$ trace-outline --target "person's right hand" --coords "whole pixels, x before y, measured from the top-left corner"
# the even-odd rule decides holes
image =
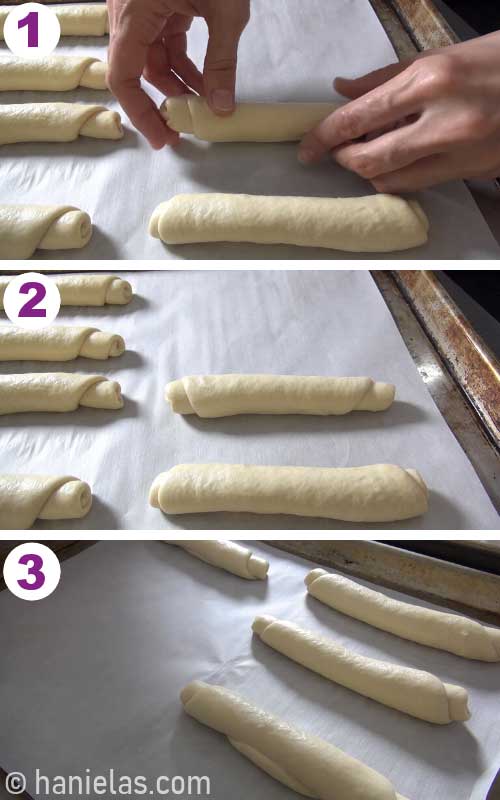
[[[305,137],[300,146],[299,157],[304,163],[316,162],[329,152],[338,163],[372,182],[377,191],[393,193],[410,192],[454,179],[491,178],[500,175],[500,31],[491,35],[421,54],[411,62],[391,65],[355,80],[336,79],[335,87],[351,101],[336,110]]]
[[[137,129],[143,133],[156,150],[167,144],[175,144],[180,136],[168,128],[153,102],[141,88],[140,81],[142,76],[166,95],[177,95],[194,92],[204,95],[213,112],[223,115],[233,113],[235,102],[235,89],[238,45],[240,37],[249,19],[251,0],[107,0],[110,20],[110,43],[108,77],[108,85]],[[209,41],[202,75],[187,54],[187,33],[195,16],[203,17],[208,25]]]

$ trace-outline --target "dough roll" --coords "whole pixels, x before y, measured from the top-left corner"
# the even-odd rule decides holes
[[[358,198],[283,197],[208,193],[204,194],[181,194],[159,205],[153,213],[149,229],[151,235],[170,245],[203,242],[245,242],[261,244],[281,244],[325,248],[350,252],[387,252],[405,250],[427,243],[429,223],[419,203],[394,196],[381,194]]]
[[[225,735],[236,749],[271,776],[299,794],[318,800],[404,800],[386,778],[363,763],[353,758],[326,741],[295,728],[224,688],[195,680],[181,691],[181,700],[187,713],[201,723]]]
[[[72,142],[80,136],[100,139],[117,140],[123,138],[123,130],[119,113],[108,109],[104,106],[75,103],[52,102],[48,103],[0,104],[0,145],[25,142]]]
[[[393,403],[396,388],[391,384],[376,382],[369,378],[341,378],[329,377],[257,374],[253,375],[227,374],[223,375],[191,376],[167,383],[165,395],[174,412],[182,414],[195,414],[203,418],[211,418],[247,414],[289,414],[342,415],[355,410],[381,411],[386,409]]]
[[[327,573],[324,569],[315,569],[306,576],[305,581],[309,593],[317,599],[336,610],[381,630],[391,633],[405,639],[452,653],[466,658],[490,662],[500,662],[500,629],[485,626],[474,620],[454,614],[432,610],[415,605],[395,600],[377,591],[366,588],[342,576]]]
[[[218,116],[211,111],[205,99],[194,95],[186,95],[166,99],[159,110],[170,129],[182,133],[192,134],[199,139],[211,142],[266,142],[299,141],[320,122],[338,108],[338,104],[332,103],[238,103],[233,114],[227,117]]]
[[[22,205],[0,204],[0,259],[26,259],[31,257],[37,249],[44,250],[77,249],[83,248],[90,240],[92,235],[92,222],[88,214],[72,206],[67,205]]]
[[[92,504],[92,493],[88,484],[71,476],[55,476],[3,474],[0,478],[0,529],[29,529],[37,519],[49,520],[70,519],[80,519],[89,512]]]
[[[351,522],[385,522],[406,519],[422,514],[427,510],[427,488],[418,472],[391,465],[376,465],[348,468],[331,468],[209,464],[181,464],[159,475],[154,481],[150,491],[150,504],[168,514],[200,513],[225,511],[270,514],[290,514],[308,517],[322,517]]]
[[[97,3],[85,4],[81,3],[72,5],[61,5],[53,9],[58,17],[60,24],[62,36],[103,36],[109,33],[109,25],[107,8],[105,3]],[[5,20],[11,8],[0,8],[0,40],[4,39],[3,33]]]
[[[107,65],[98,58],[81,56],[54,55],[43,58],[25,59],[13,56],[5,56],[0,58],[0,91],[67,91],[82,87],[99,90],[106,90],[106,79]]]
[[[263,580],[268,576],[269,564],[266,559],[256,556],[248,549],[234,542],[219,540],[211,540],[209,541],[168,541],[167,543],[180,547],[195,557],[211,565],[248,580]]]
[[[99,360],[104,360],[122,355],[125,349],[125,344],[122,337],[114,334],[103,332],[96,328],[86,327],[54,326],[37,329],[29,329],[10,325],[0,327],[0,361],[67,361],[82,357]]]
[[[303,629],[290,623],[267,616],[257,616],[254,621],[252,628],[263,642],[291,659],[326,678],[375,701],[422,720],[442,725],[457,721],[467,721],[471,716],[468,707],[468,694],[464,688],[443,682],[437,677],[427,672],[381,661],[360,655],[343,647],[332,640]]]
[[[60,373],[32,373],[0,375],[0,415],[24,412],[67,412],[76,410],[80,406],[103,409],[119,409],[124,406],[119,383],[96,375],[84,375],[83,374]]]
[[[133,291],[129,282],[113,275],[99,274],[82,274],[80,275],[59,275],[52,278],[59,289],[62,306],[100,307],[108,304],[113,305],[124,305],[129,304],[133,296]],[[0,309],[3,309],[3,297],[10,278],[0,278]]]

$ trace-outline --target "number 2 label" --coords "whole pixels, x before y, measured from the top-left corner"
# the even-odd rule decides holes
[[[47,315],[46,309],[37,307],[44,299],[47,293],[44,285],[40,283],[32,281],[23,284],[19,290],[22,294],[29,294],[30,291],[34,290],[34,295],[20,308],[18,315],[20,317],[46,317]]]
[[[57,317],[60,307],[60,295],[58,287],[54,280],[47,276],[32,272],[14,277],[10,280],[5,290],[4,299],[4,309],[10,321],[19,326],[32,329],[44,327],[52,323]]]

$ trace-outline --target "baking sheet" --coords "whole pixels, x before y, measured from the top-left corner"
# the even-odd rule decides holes
[[[39,603],[26,603],[5,592],[0,595],[3,652],[0,702],[5,722],[0,731],[0,759],[5,770],[22,770],[29,779],[28,790],[35,796],[32,777],[37,766],[44,775],[106,774],[113,767],[117,776],[208,775],[211,779],[211,798],[232,800],[236,789],[241,800],[263,797],[284,800],[297,797],[242,758],[223,737],[184,715],[178,698],[181,688],[193,678],[222,684],[298,727],[319,735],[386,775],[408,800],[468,800],[477,787],[483,787],[476,800],[485,798],[494,766],[500,766],[499,665],[475,662],[398,639],[331,610],[305,593],[303,578],[313,564],[252,542],[252,549],[271,560],[268,582],[247,582],[197,561],[182,550],[157,542],[133,543],[100,543],[63,563],[62,582],[54,595]],[[473,718],[467,723],[440,727],[413,719],[333,684],[294,663],[251,636],[251,624],[256,614],[271,614],[333,638],[361,654],[433,672],[443,680],[467,687],[470,695]],[[410,599],[396,592],[386,591],[393,598]],[[418,606],[437,607],[411,598]]]
[[[155,153],[125,119],[127,134],[121,143],[82,139],[70,144],[17,144],[0,148],[0,202],[71,203],[90,213],[96,227],[92,241],[84,250],[37,253],[37,257],[53,260],[85,257],[89,259],[262,258],[356,258],[356,255],[311,248],[217,244],[168,248],[148,235],[149,218],[157,204],[178,193],[219,191],[264,194],[325,196],[362,196],[373,192],[369,183],[329,162],[307,169],[297,163],[297,144],[252,144],[210,145],[188,137],[175,152],[168,148]],[[332,96],[332,80],[335,75],[356,76],[396,60],[395,53],[368,0],[306,0],[252,0],[252,20],[242,39],[239,57],[238,90],[240,100],[329,100]],[[464,183],[456,182],[418,195],[431,221],[431,237],[428,246],[386,256],[390,258],[429,259],[455,259],[500,258],[500,249]],[[1,93],[1,103],[65,101],[100,103],[119,109],[108,93],[81,89],[67,93]],[[94,55],[106,59],[107,39],[64,37],[58,47],[58,53]],[[198,65],[202,64],[206,47],[206,30],[203,21],[195,20],[190,35],[190,51]],[[162,97],[150,87],[149,91],[158,105]]]
[[[71,371],[103,374],[121,381],[126,406],[122,412],[81,409],[68,414],[23,414],[0,417],[0,471],[73,474],[89,482],[95,494],[94,508],[84,520],[38,523],[41,528],[162,528],[319,528],[352,529],[360,526],[309,518],[243,514],[165,515],[148,505],[148,490],[157,474],[180,462],[214,462],[320,466],[353,466],[374,463],[393,463],[420,470],[430,489],[430,510],[425,516],[400,523],[365,526],[369,528],[422,529],[497,529],[499,518],[475,472],[429,395],[369,271],[223,271],[124,272],[138,295],[129,306],[98,309],[62,308],[58,320],[62,324],[88,324],[125,336],[127,354],[103,363],[86,359],[58,364],[15,362],[0,364],[3,372]],[[365,375],[397,385],[397,402],[385,413],[357,412],[344,417],[270,416],[247,415],[210,421],[172,414],[163,397],[166,382],[186,375],[228,372],[336,375]]]

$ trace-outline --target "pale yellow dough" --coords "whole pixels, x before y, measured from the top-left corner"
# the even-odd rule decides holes
[[[149,497],[151,505],[168,514],[200,513],[225,511],[270,514],[289,514],[310,517],[322,517],[351,522],[385,522],[403,520],[423,514],[427,509],[427,487],[417,471],[385,464],[348,468],[331,468],[209,464],[181,464],[157,476],[151,488]]]
[[[295,728],[224,688],[195,680],[181,691],[181,700],[187,713],[203,724],[225,735],[233,746],[271,776],[295,791],[316,800],[404,800],[384,776],[340,750],[325,740]]]
[[[124,305],[129,304],[133,296],[133,291],[129,282],[117,276],[102,274],[82,274],[80,275],[57,275],[53,279],[59,289],[62,306],[100,307],[108,304],[115,305]],[[3,309],[3,299],[5,291],[10,279],[6,277],[0,277],[0,309]]]
[[[32,373],[0,375],[0,415],[24,412],[67,412],[75,410],[80,406],[103,409],[119,409],[124,406],[119,383],[96,375],[84,375],[83,374],[59,373]]]
[[[190,133],[202,140],[213,142],[265,142],[298,141],[309,131],[338,108],[338,104],[328,103],[238,103],[233,114],[226,117],[219,116],[212,112],[204,98],[194,95],[185,95],[166,99],[160,108],[160,112],[171,129],[180,133]]]
[[[355,410],[378,411],[386,410],[393,402],[396,388],[391,384],[376,382],[369,378],[345,378],[310,376],[276,375],[255,374],[251,375],[228,374],[220,375],[190,376],[168,383],[164,395],[175,413],[196,414],[204,419],[244,414],[289,414],[342,415]]]
[[[500,662],[500,629],[485,626],[478,622],[462,616],[433,610],[395,600],[379,592],[362,586],[342,576],[327,573],[324,569],[315,569],[306,576],[305,582],[309,593],[317,599],[336,610],[377,628],[414,642],[450,652],[465,658],[490,662]]]
[[[107,8],[105,3],[93,3],[89,4],[81,3],[75,4],[59,5],[53,9],[56,13],[60,23],[61,31],[61,36],[103,36],[109,33],[109,25]],[[12,7],[4,7],[0,9],[0,40],[4,39],[3,33],[5,20]]]
[[[26,529],[32,526],[36,519],[51,520],[83,518],[89,511],[92,504],[92,493],[88,484],[71,476],[59,476],[0,474],[0,529]]]
[[[167,543],[181,548],[202,561],[248,580],[264,580],[267,576],[269,565],[268,561],[255,555],[247,548],[230,541],[216,540],[208,541],[168,541]]]
[[[75,249],[83,248],[90,240],[92,233],[92,222],[88,214],[72,206],[60,205],[14,205],[0,204],[0,259],[26,259],[31,257],[37,249],[46,250]]]
[[[266,644],[293,660],[328,679],[371,699],[419,719],[442,725],[470,719],[468,704],[468,694],[464,688],[443,682],[437,677],[427,672],[373,659],[348,650],[330,639],[301,628],[291,623],[266,616],[257,616],[251,628]]]
[[[68,142],[76,140],[80,136],[101,139],[118,140],[124,137],[120,114],[103,106],[74,103],[53,102],[49,103],[0,104],[0,145],[25,142]]]
[[[26,59],[10,55],[0,57],[0,91],[26,90],[31,91],[67,91],[75,89],[79,86],[97,90],[105,90],[107,65],[98,58],[82,56],[52,55],[44,58]]]
[[[103,332],[96,328],[87,327],[54,326],[37,329],[30,329],[3,324],[0,328],[0,361],[67,361],[82,357],[101,360],[119,356],[125,351],[125,344],[122,337],[114,334]]]
[[[352,252],[388,252],[405,250],[425,244],[428,239],[429,224],[425,213],[417,202],[390,195],[378,194],[366,197],[342,198],[261,196],[237,194],[179,194],[157,207],[151,216],[149,231],[152,236],[172,245],[202,242],[245,242],[261,244],[283,244],[331,249]]]

